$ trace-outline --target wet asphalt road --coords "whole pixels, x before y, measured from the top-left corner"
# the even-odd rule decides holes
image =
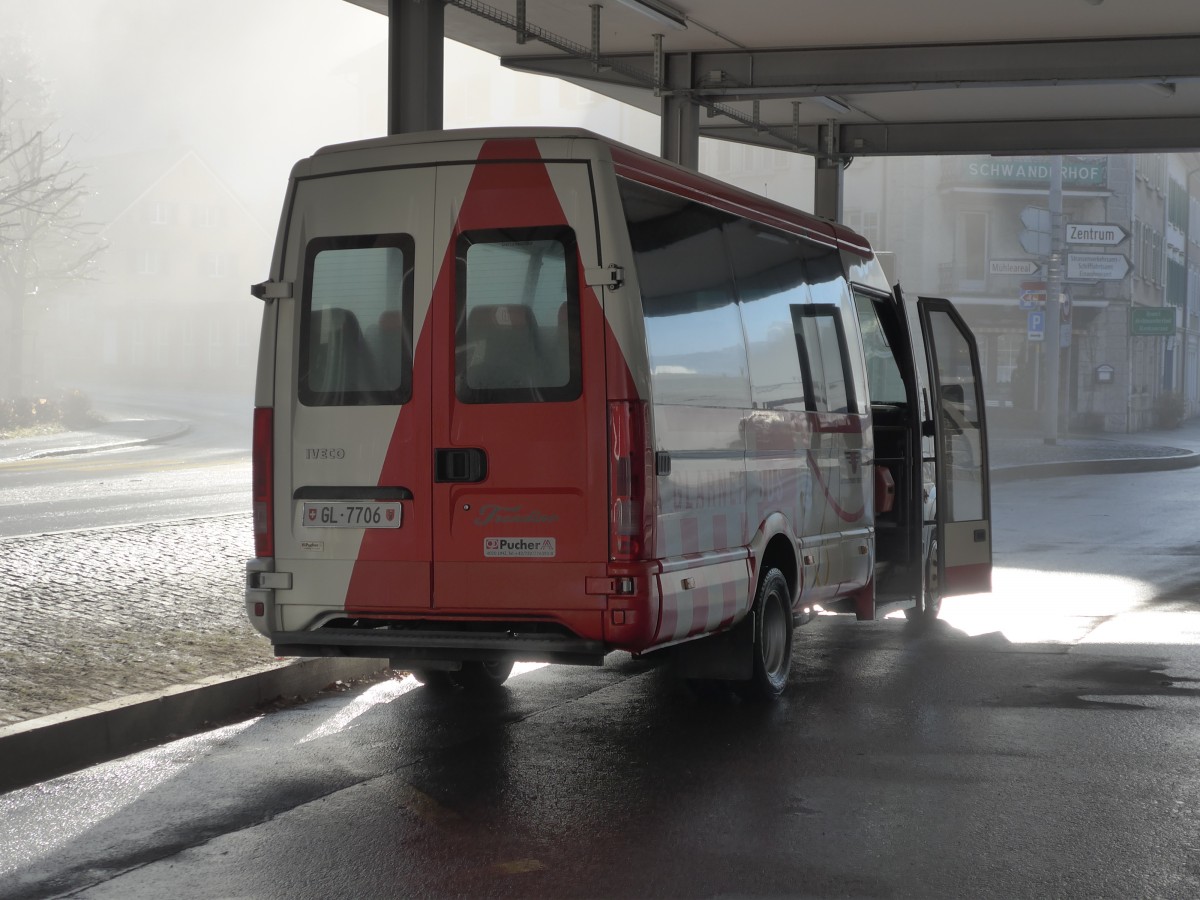
[[[1200,895],[1200,741],[1196,683],[1169,670],[1200,665],[1194,649],[1178,647],[1156,657],[1066,650],[1054,644],[1011,645],[994,633],[971,638],[947,626],[924,635],[895,620],[864,625],[826,619],[806,631],[789,698],[773,706],[746,705],[729,696],[698,702],[665,670],[626,659],[597,670],[550,667],[519,675],[499,698],[438,697],[413,683],[393,681],[187,740],[0,799],[0,848],[27,863],[2,877],[0,897],[46,896],[80,889],[84,898],[421,896],[1192,897]]]
[[[966,897],[1191,898],[1200,896],[1200,604],[1196,570],[1200,525],[1192,514],[1200,470],[1132,476],[1067,478],[1005,486],[995,495],[999,556],[995,595],[947,602],[944,624],[925,632],[894,619],[864,624],[827,616],[800,630],[789,693],[778,705],[745,705],[731,695],[698,700],[666,668],[617,656],[601,669],[546,667],[519,674],[498,697],[439,696],[408,681],[392,681],[284,710],[0,798],[0,897],[122,898],[497,897]]]

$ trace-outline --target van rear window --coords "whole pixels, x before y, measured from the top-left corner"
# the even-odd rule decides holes
[[[464,403],[501,403],[571,401],[581,394],[578,270],[575,238],[571,228],[558,227],[464,232],[458,240],[456,258],[456,395]]]
[[[374,405],[403,404],[411,398],[412,343],[413,241],[410,236],[396,234],[376,236],[354,236],[313,239],[306,250],[305,286],[301,314],[298,388],[300,401],[307,406]]]

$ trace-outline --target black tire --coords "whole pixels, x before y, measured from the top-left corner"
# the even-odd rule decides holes
[[[926,563],[926,573],[923,593],[918,602],[915,606],[904,610],[905,617],[910,622],[918,624],[929,624],[935,622],[939,617],[941,606],[940,586],[938,579],[938,548],[936,538],[931,543],[929,557]]]
[[[446,673],[452,683],[466,691],[477,692],[496,690],[507,680],[514,666],[514,660],[501,660],[499,661],[464,661],[460,670]]]
[[[791,667],[794,631],[791,604],[791,592],[786,579],[778,569],[771,568],[765,572],[760,582],[753,608],[754,616],[753,657],[754,670],[751,678],[739,686],[739,692],[749,700],[776,700],[786,687]]]

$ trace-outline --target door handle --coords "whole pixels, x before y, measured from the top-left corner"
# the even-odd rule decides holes
[[[479,448],[439,448],[435,450],[434,469],[434,481],[440,483],[475,483],[483,481],[487,475],[487,459],[485,451]]]

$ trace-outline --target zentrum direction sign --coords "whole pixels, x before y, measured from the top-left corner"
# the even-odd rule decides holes
[[[1121,243],[1129,236],[1122,226],[1110,223],[1072,223],[1068,222],[1065,226],[1065,241],[1070,244],[1085,244],[1105,246],[1115,246]]]

